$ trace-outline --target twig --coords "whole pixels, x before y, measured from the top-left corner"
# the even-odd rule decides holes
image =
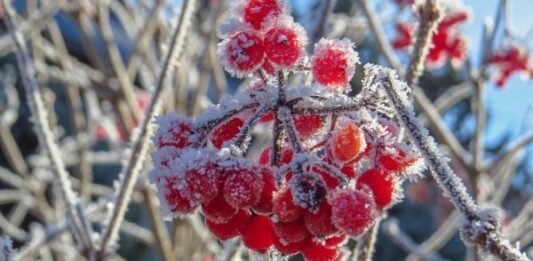
[[[117,200],[109,218],[108,224],[104,229],[100,255],[103,257],[108,250],[109,246],[113,245],[117,238],[118,229],[123,219],[128,204],[130,200],[130,196],[136,181],[147,151],[149,138],[153,132],[152,119],[159,112],[160,108],[161,98],[167,78],[172,69],[175,59],[177,59],[182,51],[188,26],[196,5],[196,0],[187,0],[183,2],[182,11],[177,25],[174,30],[169,47],[170,47],[163,64],[154,90],[150,99],[150,103],[140,127],[138,136],[135,140],[133,148],[126,165],[124,168],[117,195]]]
[[[376,239],[377,241],[377,235],[379,228],[381,220],[379,218],[374,224],[358,242],[357,247],[357,251],[354,251],[353,261],[372,261],[375,249]]]
[[[61,154],[53,136],[46,114],[44,104],[35,75],[35,69],[25,43],[19,30],[16,30],[14,22],[15,13],[11,5],[9,0],[1,0],[5,11],[4,20],[9,30],[16,48],[17,60],[22,77],[27,96],[27,100],[35,122],[35,129],[41,145],[43,146],[59,179],[60,186],[71,221],[76,225],[72,226],[82,233],[76,235],[83,246],[92,252],[92,238],[91,240],[92,231],[84,225],[87,219],[85,215],[77,210],[76,207],[79,203],[77,198],[72,189],[64,163],[60,156]]]
[[[500,152],[487,162],[484,163],[482,169],[485,171],[489,171],[492,169],[496,168],[496,166],[507,159],[512,157],[521,151],[526,147],[533,142],[533,131],[529,131],[529,132],[525,134],[519,138],[510,146],[506,149]]]

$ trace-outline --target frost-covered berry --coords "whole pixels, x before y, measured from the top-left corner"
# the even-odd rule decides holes
[[[265,23],[270,21],[281,14],[283,7],[284,7],[280,0],[246,0],[243,9],[243,20],[247,23],[251,25],[255,30],[261,30],[265,25]]]
[[[298,63],[303,57],[305,47],[307,44],[307,38],[304,29],[298,24],[293,22],[289,17],[285,19],[282,19],[271,27],[268,30],[265,34],[264,41],[264,46],[267,60],[275,67],[279,69],[284,69],[292,67]]]
[[[258,203],[253,206],[253,210],[258,213],[265,214],[272,212],[273,202],[272,204],[273,199],[273,195],[276,189],[274,178],[272,171],[268,168],[264,168],[261,174],[263,181],[263,187],[260,199]]]
[[[310,235],[301,219],[296,221],[290,222],[282,222],[274,223],[273,227],[276,235],[280,238],[283,243],[292,243],[302,241],[306,239]]]
[[[285,256],[288,255],[292,255],[297,253],[306,245],[307,241],[305,240],[295,242],[291,243],[282,242],[283,240],[276,236],[275,238],[274,236],[274,246],[278,252]]]
[[[327,202],[323,202],[320,206],[317,211],[313,212],[308,211],[304,213],[304,219],[305,225],[310,233],[316,236],[327,236],[338,232],[338,230],[333,224],[331,218],[331,206]]]
[[[275,236],[273,229],[273,225],[272,221],[269,217],[261,215],[257,215],[250,218],[246,224],[240,231],[241,236],[244,244],[247,248],[258,251],[263,251],[269,248],[273,245]]]
[[[357,189],[364,189],[366,186],[371,189],[372,193],[377,209],[381,210],[391,205],[397,193],[398,193],[397,182],[391,174],[377,168],[373,168],[366,171],[359,176],[357,180]]]
[[[366,193],[356,190],[342,189],[333,192],[328,196],[328,201],[332,206],[332,221],[335,226],[342,231],[352,236],[357,236],[365,232],[374,221],[376,213],[374,200]]]
[[[153,151],[151,155],[152,159],[153,164],[154,162],[154,167],[159,168],[170,169],[169,163],[178,158],[180,154],[180,149],[177,148],[173,146],[166,146],[164,147],[163,147]]]
[[[191,138],[193,134],[192,120],[186,117],[180,116],[174,113],[170,113],[165,116],[160,116],[156,118],[156,122],[159,126],[159,128],[156,132],[154,136],[154,140],[157,148],[161,148],[167,146],[171,146],[179,149],[184,148],[192,143]]]
[[[190,213],[194,211],[198,205],[183,196],[177,188],[177,184],[179,180],[175,177],[163,177],[159,179],[158,186],[158,190],[163,197],[164,198],[164,202],[169,211],[173,214],[181,215]]]
[[[339,181],[335,176],[327,171],[317,166],[313,166],[309,169],[311,169],[311,173],[312,172],[319,174],[325,183],[328,188],[334,188],[338,186],[340,182]]]
[[[357,126],[355,122],[350,121],[343,126],[335,132],[333,136],[330,140],[328,144],[328,152],[331,156],[332,159],[338,163],[345,163],[351,161],[355,159],[365,150],[366,144],[363,131]]]
[[[215,198],[218,193],[218,186],[219,170],[217,166],[213,163],[209,162],[192,164],[196,166],[191,166],[184,170],[184,185],[181,192],[185,197],[194,202],[201,204],[205,203]]]
[[[336,261],[340,254],[340,250],[333,248],[329,248],[319,243],[312,240],[309,240],[308,244],[303,248],[302,253],[305,258],[306,261]]]
[[[226,171],[226,178],[223,189],[224,197],[229,204],[237,208],[250,207],[257,203],[260,200],[263,187],[263,178],[258,168],[245,168],[235,167],[237,168]]]
[[[299,173],[293,176],[290,181],[290,188],[293,198],[293,202],[297,205],[303,208],[311,211],[315,211],[321,203],[325,201],[327,192],[326,185],[321,176],[315,173],[311,173]]]
[[[242,31],[234,34],[220,43],[218,46],[218,55],[224,66],[227,71],[238,77],[242,77],[249,74],[261,66],[265,53],[263,42],[257,34],[251,31]]]
[[[276,217],[278,222],[289,222],[297,220],[303,213],[303,209],[299,206],[294,203],[293,198],[291,191],[288,186],[282,186],[275,194],[273,200],[273,213]]]
[[[242,119],[238,117],[234,117],[221,125],[217,128],[211,133],[211,141],[214,146],[219,149],[222,147],[225,142],[232,139],[239,134],[240,130],[244,123]]]
[[[406,146],[402,146],[398,145],[383,151],[380,151],[379,156],[377,159],[378,165],[382,168],[390,172],[402,174],[410,174],[410,172],[418,172],[411,170],[416,170],[423,167],[421,165],[423,162],[421,156],[416,152],[412,149]]]
[[[321,39],[316,45],[312,59],[312,69],[313,75],[317,82],[325,86],[329,89],[336,92],[344,92],[349,91],[349,83],[355,72],[356,65],[359,61],[358,55],[354,49],[354,45],[349,39],[335,40]]]
[[[301,138],[305,139],[311,136],[321,129],[323,125],[323,120],[321,116],[317,115],[294,115],[293,118],[294,125],[297,131]]]
[[[207,203],[203,204],[201,208],[206,218],[215,223],[224,223],[229,221],[233,217],[238,213],[238,209],[228,204],[224,198],[223,193],[219,193],[216,197]]]
[[[216,223],[208,219],[205,220],[208,229],[212,233],[218,238],[222,240],[226,240],[235,237],[239,235],[239,230],[245,226],[250,218],[250,214],[245,210],[240,210],[235,216],[225,223]]]

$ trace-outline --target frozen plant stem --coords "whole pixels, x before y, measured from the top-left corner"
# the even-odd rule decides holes
[[[414,45],[413,51],[405,78],[407,83],[409,86],[416,85],[419,77],[424,69],[424,63],[431,47],[432,36],[436,31],[437,26],[442,16],[442,11],[437,4],[435,0],[426,0],[426,4],[417,6],[420,17],[416,38]]]
[[[353,261],[370,261],[373,259],[373,255],[375,251],[375,245],[377,238],[377,233],[380,224],[380,220],[377,220],[374,224],[364,236],[358,241],[357,248],[357,252],[356,250],[353,257]]]
[[[150,103],[145,116],[140,126],[139,133],[134,143],[131,153],[122,173],[115,204],[107,221],[107,225],[104,230],[100,253],[100,257],[104,257],[109,249],[115,242],[117,238],[120,225],[123,220],[128,205],[131,199],[131,195],[139,173],[146,155],[148,147],[148,142],[153,130],[152,121],[154,116],[159,113],[161,104],[161,95],[163,92],[166,80],[172,69],[174,62],[179,56],[182,50],[187,30],[196,5],[196,0],[184,0],[182,10],[177,24],[173,31],[172,37],[169,46],[169,50],[163,62],[155,88],[150,99]]]
[[[27,97],[28,104],[34,119],[35,129],[40,143],[43,147],[58,178],[62,195],[66,204],[68,216],[73,224],[72,231],[79,244],[83,247],[87,254],[93,252],[93,247],[91,237],[92,231],[88,223],[84,212],[78,207],[80,203],[77,197],[74,193],[63,161],[57,144],[50,128],[43,99],[41,95],[38,83],[35,77],[35,69],[25,42],[20,31],[16,26],[14,21],[15,13],[11,5],[9,0],[2,0],[2,4],[6,12],[4,16],[4,20],[11,35],[16,50],[17,62],[19,67]]]
[[[417,119],[411,106],[409,106],[404,93],[400,93],[401,87],[401,83],[395,79],[394,72],[384,70],[375,73],[380,74],[380,83],[381,88],[387,95],[391,104],[395,109],[399,118],[413,143],[420,151],[436,180],[454,205],[463,214],[464,222],[461,231],[466,240],[476,244],[485,251],[490,253],[503,260],[529,260],[526,256],[521,253],[519,249],[510,245],[509,241],[503,238],[498,229],[497,219],[485,210],[481,211],[472,199],[470,195],[467,194],[465,186],[448,165],[444,156],[438,151],[437,146],[433,138],[429,136],[427,130],[423,129]]]

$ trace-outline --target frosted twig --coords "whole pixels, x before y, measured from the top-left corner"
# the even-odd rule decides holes
[[[51,131],[43,99],[41,95],[37,81],[35,77],[35,69],[22,35],[20,31],[16,29],[14,21],[15,13],[9,0],[2,0],[3,7],[6,12],[4,16],[4,20],[9,30],[15,46],[17,57],[17,62],[23,79],[23,83],[26,92],[28,104],[34,118],[35,128],[40,142],[50,159],[51,164],[59,178],[59,182],[66,206],[68,214],[74,224],[73,230],[82,232],[76,236],[81,240],[81,245],[91,251],[91,229],[84,226],[87,221],[86,217],[76,210],[76,206],[79,202],[72,189],[64,163],[60,156],[61,154]]]
[[[131,199],[130,195],[135,184],[147,151],[149,138],[153,131],[152,120],[155,115],[159,113],[161,100],[161,95],[163,92],[167,77],[172,69],[174,62],[179,56],[182,50],[187,30],[196,5],[196,0],[187,0],[183,2],[182,11],[179,17],[179,20],[173,32],[168,51],[164,61],[154,90],[150,99],[150,104],[140,126],[139,134],[135,140],[131,153],[122,173],[116,201],[103,233],[103,236],[100,255],[104,256],[109,247],[113,245],[117,238],[118,234],[118,230],[126,212],[127,206]]]
[[[409,253],[412,253],[418,257],[424,260],[433,261],[442,261],[447,260],[434,253],[429,254],[424,252],[400,229],[398,225],[396,220],[393,219],[383,222],[383,231],[389,235],[390,235],[393,241]]]
[[[424,67],[424,63],[431,47],[432,37],[436,31],[438,23],[442,17],[442,11],[435,0],[426,0],[425,4],[422,7],[422,3],[414,8],[418,8],[418,12],[420,16],[418,23],[418,26],[416,38],[405,78],[407,83],[409,86],[416,85]]]
[[[454,173],[448,165],[445,158],[438,150],[435,142],[421,126],[407,100],[406,94],[401,92],[407,87],[396,79],[395,72],[375,67],[374,73],[379,74],[382,89],[386,92],[390,100],[391,104],[396,110],[399,119],[406,129],[408,135],[423,156],[438,184],[439,184],[456,208],[462,213],[464,220],[461,230],[463,237],[468,241],[477,245],[484,250],[504,260],[528,260],[516,247],[510,245],[508,241],[504,239],[498,230],[498,220],[489,209],[480,210],[467,192],[465,187],[461,181]]]
[[[375,245],[377,238],[377,234],[380,224],[380,220],[377,220],[372,226],[363,236],[358,242],[357,247],[357,251],[354,250],[353,261],[369,261],[373,260],[373,256],[375,251]]]
[[[164,261],[169,261],[173,260],[170,237],[169,238],[168,232],[160,214],[156,195],[153,187],[151,186],[145,181],[143,185],[143,193],[146,204],[152,225],[153,229],[153,233],[157,241],[157,245]]]

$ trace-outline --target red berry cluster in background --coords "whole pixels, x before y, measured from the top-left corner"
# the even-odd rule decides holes
[[[426,66],[434,68],[442,66],[446,61],[449,58],[453,66],[460,66],[465,61],[467,53],[467,44],[464,35],[459,31],[457,27],[469,19],[470,15],[467,10],[457,9],[459,10],[448,11],[439,24],[436,31],[432,37],[432,45],[426,58]],[[411,23],[398,22],[396,25],[396,35],[394,39],[392,39],[392,44],[395,49],[404,49],[411,46],[415,30],[415,25]]]
[[[183,117],[172,113],[157,119],[158,129],[154,137],[153,166],[150,179],[157,187],[162,204],[162,214],[168,219],[185,215],[200,209],[204,216],[207,227],[221,241],[239,236],[247,248],[257,251],[275,250],[283,255],[302,254],[306,260],[339,260],[343,257],[342,245],[351,237],[356,237],[365,233],[382,214],[401,197],[401,182],[407,177],[420,172],[421,156],[402,141],[402,130],[385,114],[365,108],[361,111],[337,106],[342,103],[352,106],[356,99],[345,95],[359,59],[350,40],[321,40],[315,45],[313,55],[309,57],[305,54],[306,36],[304,30],[292,20],[284,3],[278,0],[245,0],[232,5],[232,16],[219,32],[223,39],[218,48],[218,54],[227,71],[241,77],[250,76],[254,79],[246,91],[223,99],[196,118]],[[252,137],[251,131],[257,124],[272,129],[272,145],[264,147],[257,158],[248,154]],[[313,75],[315,85],[286,88],[288,73],[300,73]]]
[[[525,47],[520,45],[514,44],[498,52],[493,53],[488,59],[488,63],[497,67],[499,72],[496,77],[496,85],[500,88],[504,87],[504,86],[507,81],[513,74],[522,72],[530,78],[533,73],[533,63],[530,58],[529,52]]]

